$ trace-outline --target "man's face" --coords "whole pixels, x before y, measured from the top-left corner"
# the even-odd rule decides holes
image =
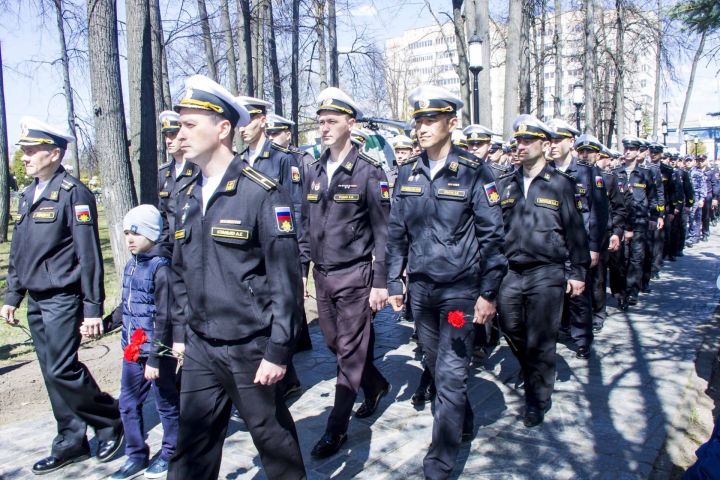
[[[520,137],[522,138],[517,138],[518,145],[517,146],[517,156],[518,162],[524,165],[531,165],[540,159],[544,159],[544,153],[547,148],[549,148],[550,142],[542,139],[530,139]]]
[[[595,165],[601,169],[603,170],[607,169],[610,165],[611,161],[610,157],[603,155],[596,154],[596,158]]]
[[[468,151],[473,154],[482,159],[486,157],[490,148],[490,142],[486,141],[468,140]]]
[[[266,136],[273,142],[281,146],[286,148],[290,145],[292,134],[289,128],[282,130],[270,132],[266,132]]]
[[[185,159],[197,164],[204,164],[209,158],[210,154],[219,148],[223,141],[232,136],[232,127],[229,120],[219,117],[213,112],[198,109],[184,108],[180,110],[180,123],[181,127],[177,135],[177,140]]]
[[[172,155],[176,155],[180,150],[180,146],[178,140],[177,142],[178,131],[170,131],[163,134],[166,147],[168,153]]]
[[[52,145],[36,145],[32,146],[20,146],[23,153],[22,158],[28,176],[35,177],[39,177],[44,179],[50,177],[57,169],[62,159],[60,147]]]
[[[420,146],[424,149],[432,148],[444,144],[450,139],[452,131],[454,130],[458,122],[457,117],[444,114],[439,115],[425,116],[416,118],[416,124],[415,129]]]
[[[638,157],[638,161],[643,161],[648,156],[649,152],[649,151],[647,147],[640,147],[639,150]]]
[[[322,110],[318,116],[318,125],[323,145],[328,147],[339,146],[344,146],[349,140],[351,135],[351,131],[355,124],[355,119],[344,113],[326,110]]]
[[[552,139],[550,142],[550,159],[555,160],[566,158],[566,157],[573,147],[574,143],[574,138],[564,137],[560,139]]]
[[[659,162],[662,159],[663,155],[661,152],[657,153],[654,153],[650,152],[650,157],[652,162],[655,163]]]
[[[404,164],[407,159],[411,157],[412,149],[404,148],[400,148],[394,150],[396,158],[398,165],[400,165]]]
[[[249,145],[253,145],[263,137],[266,123],[266,116],[262,113],[258,113],[251,116],[251,120],[249,124],[243,127],[239,127],[238,130],[244,143]]]
[[[634,161],[639,159],[639,149],[638,147],[630,146],[624,146],[624,156],[623,156],[626,161]]]
[[[596,151],[586,148],[582,148],[579,150],[577,150],[578,158],[588,163],[593,164],[597,161],[598,156]]]

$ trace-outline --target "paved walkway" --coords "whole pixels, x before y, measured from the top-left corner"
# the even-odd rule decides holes
[[[559,345],[558,375],[552,408],[541,428],[525,429],[519,419],[523,405],[521,392],[514,388],[519,366],[505,344],[475,369],[469,387],[475,414],[476,438],[462,449],[455,475],[462,479],[646,479],[674,421],[685,413],[683,399],[690,381],[695,377],[695,355],[706,334],[717,332],[713,316],[720,294],[714,283],[720,272],[720,242],[717,235],[699,247],[686,250],[686,256],[666,265],[660,279],[653,282],[653,293],[642,295],[640,304],[625,314],[611,307],[605,329],[598,335],[595,353],[589,361],[578,360],[565,346]],[[316,321],[311,329],[315,350],[296,356],[298,372],[307,390],[292,406],[310,479],[422,479],[422,459],[430,441],[432,420],[430,407],[417,411],[409,401],[422,371],[409,338],[413,328],[407,323],[397,323],[392,313],[385,311],[377,319],[377,365],[392,382],[392,392],[382,403],[375,419],[352,420],[346,447],[333,458],[318,461],[309,457],[313,444],[321,436],[333,398],[335,363],[324,346]],[[18,422],[0,429],[0,479],[35,479],[28,466],[46,454],[55,429],[52,416],[48,413],[43,418]],[[221,479],[265,479],[249,436],[241,422],[234,418],[225,444]],[[101,466],[92,459],[43,478],[105,478],[122,464],[122,458]],[[157,417],[151,414],[149,442],[153,453],[159,448],[160,432]]]

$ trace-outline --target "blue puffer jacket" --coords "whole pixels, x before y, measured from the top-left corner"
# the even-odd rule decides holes
[[[154,336],[154,324],[156,313],[155,282],[155,272],[162,266],[170,265],[170,259],[160,255],[158,250],[154,248],[149,252],[136,255],[128,261],[124,271],[122,290],[122,311],[123,325],[121,339],[121,345],[123,349],[129,344],[132,334],[139,328],[143,328],[149,340],[141,347],[141,356],[146,357],[154,350],[152,343]]]

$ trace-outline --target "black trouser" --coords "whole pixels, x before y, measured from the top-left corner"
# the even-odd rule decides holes
[[[293,419],[287,407],[281,398],[276,397],[276,386],[255,384],[254,379],[266,349],[269,332],[265,331],[243,341],[231,343],[206,340],[188,328],[181,390],[179,435],[176,453],[170,463],[168,479],[183,480],[217,479],[220,470],[223,446],[233,403],[246,426],[259,453],[265,476],[270,479],[305,479],[305,471]]]
[[[664,220],[664,224],[661,230],[656,229],[653,233],[653,240],[651,274],[653,276],[659,273],[662,266],[663,252],[667,234],[672,227],[672,221],[668,220],[666,216]]]
[[[504,279],[498,297],[498,305],[503,331],[513,352],[520,362],[525,382],[525,405],[542,409],[548,405],[554,388],[556,369],[556,345],[565,295],[566,279],[563,265],[543,265],[524,270],[511,267]]]
[[[101,391],[85,365],[79,361],[77,352],[81,341],[79,329],[83,319],[83,307],[80,295],[73,293],[31,293],[29,294],[27,317],[39,363],[57,425],[58,434],[53,440],[52,455],[58,457],[75,456],[89,451],[86,435],[87,424],[94,428],[98,441],[110,440],[121,426],[120,414],[117,401],[110,395]]]
[[[702,210],[702,235],[705,236],[709,235],[710,225],[710,219],[712,203],[712,196],[705,197],[704,204]]]
[[[653,273],[653,268],[655,252],[655,247],[658,237],[661,237],[661,231],[657,230],[657,221],[650,221],[648,224],[648,229],[644,237],[644,255],[642,267],[641,285],[643,289],[648,287]]]
[[[316,288],[319,324],[328,347],[336,356],[338,367],[338,373],[334,405],[328,419],[327,432],[336,435],[346,433],[351,413],[358,392],[361,388],[366,398],[374,397],[387,385],[387,381],[374,365],[374,332],[372,322],[373,318],[369,303],[369,296],[372,283],[372,266],[367,262],[355,267],[325,275],[316,268],[313,272]]]
[[[601,248],[598,265],[590,270],[592,297],[592,323],[593,327],[602,328],[606,318],[607,276],[610,253],[607,248],[607,243]]]
[[[670,233],[670,244],[669,255],[673,256],[677,256],[682,253],[684,248],[687,232],[688,214],[686,208],[682,207],[680,213],[676,215],[672,224],[672,229]]]
[[[627,264],[626,271],[626,296],[637,296],[640,289],[643,276],[643,267],[646,249],[646,239],[649,233],[644,229],[636,229],[630,242],[626,242],[625,249],[625,260]]]
[[[435,382],[436,396],[431,446],[423,461],[425,477],[431,479],[443,479],[449,476],[455,466],[463,430],[472,430],[473,414],[467,396],[467,382],[473,347],[474,329],[473,325],[474,307],[480,292],[477,287],[460,283],[446,284],[437,284],[426,278],[418,279],[411,278],[409,284],[412,301],[412,308],[420,342],[424,353],[424,362]],[[465,316],[465,324],[459,328],[452,326],[447,319],[450,311],[462,311]]]
[[[569,330],[571,338],[576,346],[590,348],[594,337],[592,327],[593,323],[592,300],[592,280],[589,269],[585,279],[585,288],[582,294],[573,298],[567,293],[562,311],[562,327]],[[566,274],[569,267],[566,264]]]
[[[623,240],[618,251],[609,253],[608,263],[609,277],[609,284],[611,292],[614,295],[619,294],[624,295],[626,291],[626,276],[627,268],[625,255],[625,251],[628,243]]]

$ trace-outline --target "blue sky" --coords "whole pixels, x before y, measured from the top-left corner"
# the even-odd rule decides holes
[[[8,125],[8,136],[11,146],[17,140],[19,133],[19,120],[24,115],[31,115],[54,124],[65,125],[65,100],[62,94],[62,77],[59,65],[50,65],[59,55],[57,44],[54,17],[45,19],[45,27],[38,17],[26,7],[17,16],[4,14],[0,22],[0,38],[4,65],[5,95]],[[350,41],[342,29],[342,22],[350,21],[365,25],[370,33],[374,35],[381,48],[386,38],[397,35],[406,29],[434,24],[422,0],[403,2],[371,1],[354,7],[339,25],[339,47]],[[704,118],[708,111],[720,111],[720,79],[714,74],[720,66],[702,63],[698,71],[688,121]],[[680,65],[677,69],[681,76],[681,84],[671,87],[670,98],[661,98],[671,102],[669,116],[672,125],[679,117],[689,70],[689,59],[686,65]],[[72,80],[77,91],[76,106],[81,116],[90,117],[87,113],[91,111],[89,75],[75,73]],[[436,13],[450,9],[450,0],[431,0]],[[124,16],[123,8],[124,2],[120,0],[120,17]],[[127,85],[125,77],[123,85]]]

